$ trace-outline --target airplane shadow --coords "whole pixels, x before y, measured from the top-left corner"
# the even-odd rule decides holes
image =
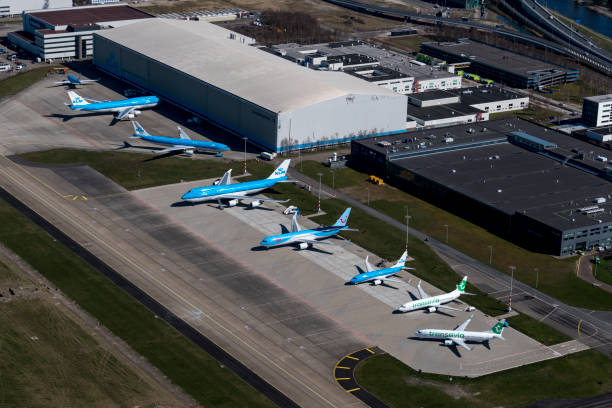
[[[259,252],[262,251],[266,251],[270,248],[268,248],[264,246],[256,246],[251,248],[251,251]]]
[[[406,339],[413,340],[432,342],[438,342],[439,346],[440,347],[444,347],[450,350],[456,357],[461,358],[463,357],[457,348],[456,345],[446,346],[444,343],[439,343],[440,342],[440,340],[434,339],[430,339],[417,337],[415,336],[411,336]]]
[[[187,202],[189,201],[179,201],[174,203],[173,203],[169,206],[174,207],[190,207],[195,205],[198,203]]]
[[[310,246],[304,250],[307,250],[313,252],[315,252],[329,255],[333,255],[333,253],[317,248],[313,246]],[[292,250],[297,251],[301,251],[303,250],[299,248],[295,248]]]
[[[181,154],[181,152],[173,151],[174,152],[170,152],[163,154],[159,155],[143,160],[143,162],[148,162],[165,158],[176,156]]]
[[[87,117],[98,116],[101,114],[97,113],[91,113],[72,115],[54,113],[56,114],[45,115],[45,117],[50,117],[55,118],[62,119],[62,121],[66,122],[74,118],[83,117]]]

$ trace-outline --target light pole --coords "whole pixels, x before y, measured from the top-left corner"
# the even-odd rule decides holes
[[[444,224],[446,225],[442,225],[445,227],[446,231],[446,242],[448,245],[448,225]]]
[[[331,170],[332,176],[332,189],[335,190],[335,171],[333,170]]]
[[[244,143],[244,169],[243,173],[246,174],[247,172],[247,164],[246,147],[246,143],[248,139],[247,137],[243,137]]]
[[[317,173],[319,177],[319,184],[318,201],[318,211],[316,212],[321,212],[321,181],[322,173]]]
[[[492,264],[493,248],[493,246],[492,245],[488,245],[488,247],[490,250],[490,257],[489,262],[491,266]]]
[[[409,210],[407,206],[406,208],[406,217],[405,215],[406,221],[406,253],[408,253],[409,231],[409,221],[411,217],[410,215],[409,217]]]
[[[514,266],[509,266],[509,267],[511,270],[510,292],[509,299],[509,306],[508,310],[509,312],[512,311],[512,294],[513,284],[513,280],[514,270],[517,268]]]

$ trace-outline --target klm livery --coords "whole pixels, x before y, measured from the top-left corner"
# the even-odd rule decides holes
[[[198,149],[213,151],[225,151],[230,150],[229,147],[224,144],[206,141],[193,140],[179,127],[178,127],[179,138],[158,136],[151,135],[145,131],[143,127],[136,121],[132,121],[134,129],[134,134],[130,138],[139,138],[154,143],[166,145],[171,145],[171,147],[157,151],[157,153],[163,154],[171,152],[181,152],[191,155]]]
[[[198,202],[216,200],[219,204],[219,208],[222,208],[221,199],[229,200],[228,205],[233,206],[237,204],[241,200],[251,200],[251,206],[256,207],[262,204],[263,201],[280,202],[286,202],[289,200],[278,200],[249,196],[271,187],[280,182],[293,182],[288,180],[286,175],[290,162],[290,158],[284,161],[267,179],[231,184],[231,169],[227,171],[217,185],[202,187],[198,187],[190,190],[182,196],[182,199],[189,202]]]
[[[340,245],[328,242],[319,241],[337,234],[343,230],[356,231],[356,230],[348,228],[347,223],[351,208],[347,208],[333,226],[323,226],[315,229],[307,230],[302,230],[297,221],[297,211],[294,215],[292,220],[291,231],[283,234],[270,236],[261,241],[260,245],[266,247],[273,247],[277,246],[297,243],[299,249],[305,249],[315,244]],[[342,246],[349,244],[348,243],[341,245]]]
[[[426,309],[430,312],[435,312],[439,309],[444,309],[458,311],[470,311],[475,309],[473,307],[469,307],[464,310],[454,308],[449,306],[445,306],[444,304],[452,301],[458,298],[462,295],[473,295],[470,293],[465,292],[466,285],[468,277],[465,276],[454,291],[436,296],[429,297],[421,287],[421,282],[419,281],[417,288],[419,292],[420,299],[405,303],[398,308],[398,311],[403,312],[407,312],[420,309]]]
[[[472,349],[466,345],[465,341],[483,343],[495,338],[506,341],[502,335],[502,333],[505,326],[507,326],[505,319],[498,321],[489,331],[480,332],[464,331],[474,316],[470,316],[467,320],[453,330],[427,329],[423,329],[415,331],[415,336],[419,338],[430,339],[437,339],[443,341],[446,346],[455,346],[457,345],[471,352]]]
[[[137,116],[142,112],[137,109],[152,108],[158,104],[159,98],[155,96],[145,96],[116,101],[102,101],[89,98],[84,98],[72,91],[68,91],[68,95],[70,99],[71,103],[66,105],[73,110],[88,112],[99,113],[111,112],[116,113],[116,118],[120,120],[127,116],[130,120]]]
[[[370,264],[367,256],[365,260],[366,272],[354,276],[350,281],[351,284],[357,284],[370,282],[374,285],[381,285],[385,281],[389,281],[399,283],[405,283],[405,282],[387,278],[396,274],[404,269],[415,269],[413,268],[406,268],[405,264],[407,260],[412,260],[412,258],[406,259],[409,257],[406,250],[396,264],[391,267],[377,270]]]
[[[63,80],[58,82],[54,82],[54,84],[63,85],[69,85],[70,88],[74,88],[78,85],[82,85],[97,82],[101,79],[87,79],[85,80],[80,78],[80,76],[76,77],[72,75],[68,75],[67,80]]]

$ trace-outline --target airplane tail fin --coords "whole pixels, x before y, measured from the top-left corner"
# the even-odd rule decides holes
[[[132,124],[134,128],[134,136],[133,134],[132,138],[137,138],[141,136],[148,135],[148,134],[140,124],[136,121],[132,121]]]
[[[68,91],[68,95],[70,99],[71,103],[71,105],[76,106],[80,106],[89,104],[84,99],[75,92],[71,91]]]
[[[230,168],[223,176],[219,182],[219,185],[226,185],[231,184],[231,175],[232,169]]]
[[[292,218],[291,231],[289,232],[298,232],[302,229],[301,228],[297,220],[298,212],[295,212]]]
[[[466,275],[462,280],[457,286],[457,290],[461,293],[459,294],[464,294],[465,292],[467,281],[468,277]]]
[[[491,332],[497,336],[494,337],[502,339],[500,340],[505,340],[502,336],[503,331],[506,325],[506,321],[507,320],[503,319],[499,321],[490,329],[490,333]]]
[[[404,267],[407,259],[408,254],[407,251],[404,251],[404,252],[400,258],[394,266],[395,267]]]
[[[350,214],[351,208],[352,207],[350,207],[346,209],[333,226],[338,227],[342,226],[346,226]]]
[[[288,168],[290,163],[290,159],[287,159],[282,162],[280,166],[276,168],[274,172],[267,178],[269,179],[276,179],[284,177],[286,177]]]

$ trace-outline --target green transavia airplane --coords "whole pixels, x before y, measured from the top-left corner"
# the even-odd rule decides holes
[[[471,348],[466,345],[465,341],[483,343],[495,338],[496,338],[506,341],[502,336],[503,329],[507,324],[504,318],[498,322],[488,331],[480,332],[464,331],[474,316],[472,315],[463,323],[453,330],[427,329],[423,329],[415,331],[415,336],[419,338],[430,339],[437,339],[443,341],[446,346],[459,346],[471,352]]]

